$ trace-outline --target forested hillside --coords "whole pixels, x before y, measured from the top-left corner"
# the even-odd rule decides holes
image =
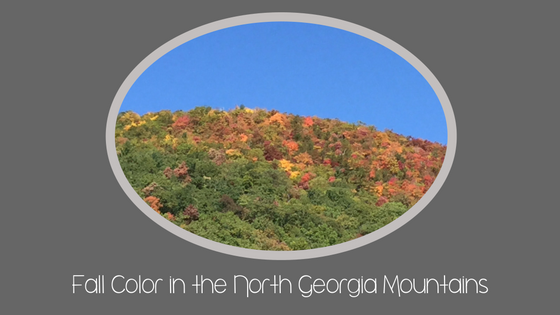
[[[121,166],[131,185],[150,207],[170,221],[195,234],[224,244],[262,250],[299,250],[330,246],[362,236],[383,227],[404,213],[421,198],[434,181],[443,163],[446,147],[440,144],[404,136],[388,131],[382,132],[362,123],[352,124],[333,119],[301,116],[240,106],[230,111],[215,110],[208,107],[198,107],[187,112],[162,111],[141,116],[133,112],[119,113],[116,125],[116,149]]]

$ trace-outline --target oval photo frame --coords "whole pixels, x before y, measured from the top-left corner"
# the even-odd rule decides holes
[[[378,240],[395,231],[409,221],[428,205],[442,186],[448,175],[455,155],[457,140],[456,122],[450,102],[442,86],[433,74],[422,62],[403,47],[384,36],[364,27],[342,20],[318,15],[297,13],[260,13],[229,18],[210,23],[199,27],[180,35],[161,46],[140,62],[125,80],[119,89],[111,105],[106,126],[106,142],[109,161],[112,169],[118,182],[132,202],[151,219],[165,229],[183,239],[202,247],[222,253],[246,258],[270,260],[293,260],[315,258],[332,255],[358,248]],[[201,237],[185,230],[167,220],[156,212],[136,193],[121,169],[116,150],[115,141],[115,129],[120,107],[133,84],[142,74],[149,67],[160,58],[172,50],[189,41],[203,35],[226,28],[241,25],[262,22],[297,22],[315,24],[341,29],[369,39],[393,51],[413,66],[428,82],[437,96],[443,109],[446,120],[448,141],[445,159],[438,175],[430,188],[418,202],[397,219],[376,231],[359,238],[339,244],[315,249],[292,251],[271,251],[248,249],[224,244]]]

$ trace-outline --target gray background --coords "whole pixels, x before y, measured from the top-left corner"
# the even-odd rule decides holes
[[[2,40],[2,172],[2,253],[1,308],[12,314],[52,310],[59,314],[248,313],[284,314],[361,312],[399,314],[407,312],[442,314],[502,313],[517,314],[556,312],[552,300],[558,296],[557,219],[557,202],[551,203],[558,189],[558,174],[554,148],[558,143],[553,114],[548,112],[557,104],[558,66],[557,21],[554,8],[542,4],[520,5],[507,2],[446,4],[405,2],[391,3],[296,4],[292,1],[266,5],[259,2],[194,1],[182,3],[141,4],[129,2],[107,5],[96,3],[3,4],[0,13]],[[142,59],[164,43],[193,28],[220,19],[244,14],[280,11],[310,13],[342,19],[370,28],[408,49],[430,69],[444,87],[454,109],[458,132],[457,152],[451,172],[438,194],[418,216],[390,235],[358,249],[328,257],[296,261],[265,261],[228,256],[193,245],[161,228],[142,213],[123,192],[111,171],[105,146],[105,126],[110,105],[123,80]],[[72,274],[115,276],[180,277],[191,282],[196,274],[230,281],[235,273],[262,278],[280,274],[296,282],[301,275],[329,278],[400,276],[414,278],[468,277],[488,279],[489,294],[365,295],[352,299],[346,294],[320,294],[304,300],[299,294],[232,295],[231,288],[223,295],[170,295],[163,292],[157,295],[72,294]]]

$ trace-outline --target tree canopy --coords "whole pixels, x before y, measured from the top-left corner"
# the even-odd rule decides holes
[[[207,107],[197,107],[189,111],[147,113],[141,116],[129,111],[118,114],[115,133],[117,154],[125,175],[134,189],[152,209],[179,226],[202,237],[229,245],[262,250],[299,250],[323,247],[345,242],[372,232],[393,221],[415,204],[429,189],[442,166],[447,146],[425,140],[408,137],[388,131],[379,131],[362,123],[354,124],[332,119],[302,116],[241,106],[229,111],[218,110]]]

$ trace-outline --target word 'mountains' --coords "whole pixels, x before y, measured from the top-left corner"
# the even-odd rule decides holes
[[[379,131],[374,127],[361,123],[353,124],[334,119],[301,116],[240,106],[230,111],[218,110],[207,107],[197,107],[189,111],[162,111],[141,116],[131,111],[120,113],[116,123],[116,149],[121,167],[130,184],[151,208],[171,222],[199,236],[228,245],[261,250],[300,250],[324,247],[345,242],[370,233],[392,222],[418,202],[430,187],[441,169],[447,146],[425,140],[408,137],[389,131]]]

